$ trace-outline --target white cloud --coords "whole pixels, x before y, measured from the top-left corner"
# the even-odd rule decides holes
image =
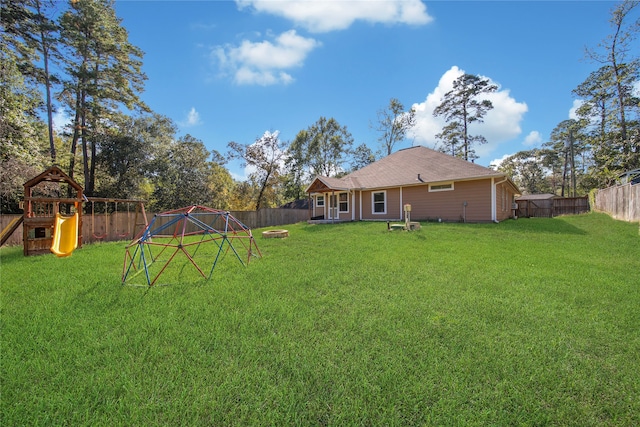
[[[502,162],[514,154],[506,154],[501,157],[502,158],[495,159],[490,162],[489,167],[494,168],[492,169],[496,170],[501,166]]]
[[[181,125],[179,126],[187,127],[196,126],[201,124],[200,116],[198,112],[196,111],[195,107],[192,107],[188,113],[185,119],[179,123]]]
[[[531,147],[537,145],[542,142],[542,138],[539,132],[537,131],[532,131],[526,136],[524,140],[523,145],[527,147]]]
[[[217,62],[223,74],[231,74],[236,83],[242,85],[249,85],[254,84],[266,86],[276,84],[290,84],[294,78],[284,70],[302,66],[308,54],[315,48],[322,44],[311,38],[306,38],[298,35],[295,30],[290,30],[277,36],[273,42],[269,41],[254,42],[244,39],[239,46],[215,46],[212,51],[212,56]]]
[[[66,113],[63,109],[59,109],[52,115],[52,122],[55,132],[60,133],[64,131],[66,127],[70,125],[72,120],[70,116],[66,114]]]
[[[577,110],[584,104],[584,100],[574,100],[573,103],[572,107],[569,111],[569,119],[578,120]]]
[[[239,9],[249,8],[257,12],[268,13],[291,20],[297,25],[316,33],[347,29],[357,20],[373,23],[423,25],[430,22],[434,19],[428,15],[425,4],[420,0],[378,0],[374,1],[366,0],[325,0],[321,1],[299,0],[276,1],[272,0],[236,0]]]
[[[510,95],[509,90],[499,90],[489,94],[485,97],[493,103],[493,109],[488,111],[483,119],[483,123],[474,123],[470,125],[469,133],[473,135],[482,134],[486,139],[488,143],[474,146],[474,150],[479,157],[483,157],[489,154],[501,144],[518,136],[521,132],[520,124],[524,114],[528,109],[527,104],[517,102]],[[465,73],[455,65],[441,77],[437,87],[429,94],[424,102],[412,105],[416,111],[416,125],[412,130],[414,143],[431,147],[435,147],[439,144],[435,137],[446,124],[444,117],[433,117],[433,111],[440,104],[445,93],[453,89],[453,81]]]

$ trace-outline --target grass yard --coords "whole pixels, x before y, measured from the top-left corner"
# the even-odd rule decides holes
[[[229,254],[218,264],[210,282],[188,273],[184,264],[174,266],[185,274],[167,273],[179,282],[150,289],[120,285],[125,243],[94,244],[83,247],[68,258],[22,256],[22,247],[1,248],[1,365],[0,426],[16,426],[293,425],[331,426],[494,425],[640,426],[640,237],[638,225],[615,221],[603,213],[551,219],[522,219],[495,224],[425,224],[416,232],[386,232],[386,222],[288,226],[289,239],[264,239],[254,230],[263,257],[244,268]]]

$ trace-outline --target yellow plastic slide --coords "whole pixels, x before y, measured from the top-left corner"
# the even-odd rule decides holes
[[[70,256],[77,247],[78,237],[78,213],[76,213],[71,216],[64,216],[58,213],[57,212],[54,227],[54,233],[51,248],[50,247],[51,252],[60,257]]]

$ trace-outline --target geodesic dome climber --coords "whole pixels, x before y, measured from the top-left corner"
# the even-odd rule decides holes
[[[262,257],[251,230],[227,211],[195,205],[154,215],[148,226],[126,247],[122,279],[122,284],[130,284],[134,277],[142,275],[147,286],[153,286],[162,274],[170,282],[178,282],[192,276],[210,279],[217,263],[230,252],[245,267],[254,255]]]

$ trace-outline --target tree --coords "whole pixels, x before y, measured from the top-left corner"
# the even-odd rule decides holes
[[[575,159],[579,159],[586,148],[584,141],[585,140],[583,132],[585,122],[572,119],[568,119],[560,123],[555,127],[550,136],[550,141],[544,145],[557,155],[556,162],[562,162],[562,175],[561,196],[565,197],[565,188],[567,194],[577,195],[578,182],[581,178],[584,166],[580,167]]]
[[[414,107],[405,112],[403,104],[396,98],[391,98],[387,107],[377,112],[377,122],[375,129],[380,135],[378,139],[384,152],[388,155],[392,153],[394,146],[405,138],[407,132],[416,125],[415,113],[416,114]]]
[[[436,138],[442,141],[444,143],[439,147],[439,151],[452,154],[451,156],[464,158],[464,152],[463,135],[458,122],[453,122],[444,126],[441,133],[436,134]]]
[[[163,157],[158,159],[154,162],[157,166],[153,179],[154,189],[151,209],[159,211],[177,208],[192,205],[208,205],[213,199],[212,189],[210,185],[211,164],[208,160],[210,154],[203,143],[190,135],[186,135],[177,141],[171,143]]]
[[[638,6],[639,2],[635,0],[625,0],[612,10],[611,22],[612,32],[599,46],[599,51],[592,49],[587,49],[586,54],[592,60],[602,65],[601,71],[606,69],[606,73],[600,73],[602,85],[602,89],[607,91],[616,101],[611,105],[615,108],[617,120],[616,129],[619,133],[619,143],[621,150],[621,160],[620,169],[627,169],[640,166],[640,138],[638,138],[638,122],[630,119],[628,115],[630,111],[638,111],[639,104],[638,99],[633,96],[633,85],[640,76],[640,58],[630,56],[634,49],[634,42],[640,29],[640,18],[628,23],[632,11]],[[633,124],[635,128],[634,132],[630,132],[629,125]],[[601,94],[602,90],[597,90],[594,95]],[[608,139],[612,140],[616,138],[609,135]]]
[[[38,81],[44,86],[45,94],[48,135],[51,159],[55,164],[57,155],[54,140],[52,90],[53,83],[59,81],[57,76],[53,76],[50,72],[50,64],[54,58],[59,59],[58,44],[57,36],[59,28],[56,22],[46,16],[46,11],[53,7],[54,3],[52,0],[40,1],[42,0],[29,0],[28,2],[33,9],[33,17],[34,31],[37,35],[34,38],[34,49],[42,55],[42,68],[38,73]]]
[[[255,201],[257,198],[258,190],[252,181],[248,180],[247,181],[235,182],[234,190],[231,194],[229,199],[230,209],[241,211],[253,210],[255,206]]]
[[[494,107],[491,101],[486,99],[479,100],[480,96],[497,91],[497,86],[490,83],[489,79],[469,74],[464,74],[453,81],[453,89],[445,94],[440,104],[433,112],[433,116],[442,116],[449,125],[444,128],[442,133],[437,136],[447,144],[453,147],[460,141],[462,148],[461,157],[467,160],[475,157],[472,145],[476,143],[481,144],[486,143],[486,139],[480,135],[473,136],[469,134],[469,125],[475,122],[482,123],[484,115]]]
[[[308,135],[306,130],[301,130],[287,148],[284,165],[283,184],[284,195],[285,200],[299,200],[305,197],[304,185],[309,182],[310,178],[309,168]]]
[[[41,171],[46,162],[46,150],[43,146],[43,141],[41,137],[45,132],[42,121],[37,118],[37,110],[41,99],[38,92],[32,87],[26,84],[24,76],[20,71],[18,58],[15,53],[10,47],[4,33],[0,31],[0,64],[0,82],[0,149],[0,211],[5,213],[18,212],[18,202],[23,198],[23,184],[32,177]]]
[[[47,12],[54,6],[53,0],[3,0],[1,17],[3,28],[7,35],[7,39],[15,52],[22,75],[35,86],[42,85],[46,96],[45,106],[47,115],[49,146],[51,161],[56,162],[56,149],[54,141],[53,121],[52,117],[53,107],[51,94],[53,83],[59,80],[50,74],[50,64],[52,59],[59,57],[57,49],[57,39],[58,27],[54,21],[46,16]],[[38,66],[38,62],[42,62],[42,67]]]
[[[231,202],[233,194],[235,190],[235,183],[228,170],[222,165],[214,161],[210,163],[210,170],[207,182],[210,195],[210,200],[206,205],[218,209],[227,210],[232,208]]]
[[[96,195],[104,197],[119,198],[136,198],[149,199],[153,191],[154,171],[162,168],[162,164],[166,157],[173,142],[176,130],[175,126],[169,118],[156,114],[133,117],[121,115],[114,115],[106,131],[96,136],[96,142],[100,148],[96,158],[96,162],[98,166]]]
[[[66,72],[68,77],[61,97],[74,115],[74,127],[71,144],[71,163],[68,173],[73,176],[75,158],[78,142],[81,144],[85,190],[86,194],[92,195],[95,189],[95,162],[97,147],[94,136],[102,131],[101,126],[108,121],[110,115],[123,106],[130,110],[139,109],[145,111],[149,110],[140,99],[138,94],[143,90],[143,83],[146,77],[141,70],[142,51],[128,42],[128,33],[120,24],[121,20],[115,15],[112,0],[84,0],[71,2],[70,9],[61,16],[60,21],[62,42],[67,50]]]
[[[354,171],[358,170],[376,161],[375,156],[371,149],[367,145],[363,143],[358,146],[354,149],[352,153],[351,170]]]
[[[273,189],[279,184],[279,179],[283,162],[285,158],[284,146],[279,139],[279,131],[273,132],[265,131],[265,133],[252,144],[241,144],[233,141],[228,143],[229,155],[229,159],[240,159],[242,162],[242,167],[250,167],[254,169],[250,174],[249,178],[259,190],[255,201],[255,210],[258,210],[265,205],[268,205],[270,199],[274,203],[274,193]],[[266,196],[271,193],[271,197]]]
[[[521,151],[503,160],[498,169],[510,176],[522,191],[527,194],[545,193],[552,191],[543,168],[541,159],[542,155],[542,150],[534,149],[533,150]]]
[[[545,147],[538,150],[538,158],[542,168],[545,172],[546,180],[548,183],[549,193],[557,195],[561,190],[563,183],[564,161],[564,156],[552,148]]]
[[[304,160],[312,175],[334,176],[344,171],[343,165],[350,152],[351,147],[353,143],[353,137],[347,130],[346,126],[342,127],[334,118],[327,119],[321,116],[316,123],[309,127],[306,131],[302,131],[297,135],[295,143],[298,150],[302,153],[300,158]]]

